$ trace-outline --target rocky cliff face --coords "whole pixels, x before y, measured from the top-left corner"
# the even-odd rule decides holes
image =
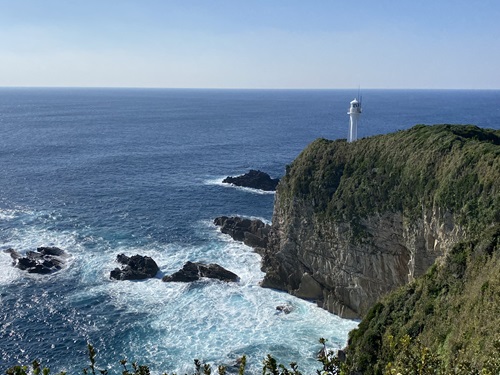
[[[359,221],[365,230],[364,237],[359,238],[354,234],[355,230],[351,224],[328,221],[314,214],[306,202],[291,202],[292,207],[282,207],[283,202],[275,205],[273,227],[266,265],[266,277],[262,285],[285,290],[299,297],[318,301],[319,305],[328,310],[343,317],[356,318],[361,316],[382,296],[421,275],[442,255],[466,235],[450,213],[441,214],[439,209],[429,210],[420,220],[404,225],[405,220],[401,212],[388,212],[370,216]]]
[[[340,141],[318,140],[308,147],[290,167],[278,187],[268,248],[263,259],[263,268],[266,273],[262,286],[285,290],[296,296],[317,301],[320,306],[343,317],[356,318],[363,316],[380,297],[421,275],[440,257],[445,254],[457,243],[467,238],[469,231],[476,223],[491,220],[477,215],[477,211],[460,209],[467,203],[478,207],[485,204],[498,204],[498,196],[491,202],[478,202],[488,196],[488,185],[496,174],[475,171],[483,158],[480,153],[464,162],[462,155],[470,147],[472,151],[481,141],[466,135],[479,128],[444,126],[427,127],[419,126],[408,131],[359,141],[352,144]],[[472,174],[482,187],[479,195],[458,189]],[[487,147],[498,142],[498,135],[491,133]]]

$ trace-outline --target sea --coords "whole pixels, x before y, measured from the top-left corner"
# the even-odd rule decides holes
[[[54,372],[80,373],[88,366],[87,343],[97,349],[96,366],[116,374],[121,373],[120,359],[150,366],[153,373],[193,373],[195,358],[212,365],[225,364],[232,370],[241,356],[246,355],[248,374],[261,373],[263,360],[269,353],[285,366],[294,360],[303,373],[316,373],[320,338],[326,338],[329,349],[344,348],[349,332],[360,322],[340,318],[317,307],[314,302],[298,299],[286,293],[259,287],[262,277],[260,258],[252,249],[219,232],[212,219],[222,215],[238,215],[272,222],[274,193],[225,185],[222,179],[258,168],[276,179],[310,142],[318,138],[337,139],[348,137],[348,103],[358,95],[358,90],[259,90],[63,88],[0,88],[0,372],[16,364],[30,364],[35,358]],[[416,124],[472,124],[486,128],[500,129],[500,90],[362,90],[363,111],[357,132],[359,138],[407,129]],[[66,267],[51,275],[28,274],[12,266],[11,256],[3,251],[12,247],[23,254],[40,246],[57,246],[71,254]],[[217,263],[241,276],[238,283],[227,283],[206,279],[191,283],[163,283],[161,277],[179,270],[186,261]],[[161,268],[156,278],[140,281],[112,281],[108,274],[117,266],[116,255],[146,255],[153,258]],[[292,313],[279,313],[276,306],[291,305]]]

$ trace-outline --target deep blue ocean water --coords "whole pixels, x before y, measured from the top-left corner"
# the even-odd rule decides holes
[[[268,352],[284,363],[297,359],[301,369],[312,374],[320,336],[327,338],[332,348],[342,347],[355,322],[339,318],[287,294],[260,288],[260,258],[251,249],[219,233],[211,221],[218,215],[243,215],[271,221],[274,195],[246,189],[225,186],[220,182],[225,176],[242,174],[251,169],[260,169],[277,178],[308,143],[319,137],[334,139],[347,137],[349,103],[357,93],[353,90],[179,90],[145,89],[58,89],[0,88],[0,251],[11,247],[22,252],[49,245],[59,246],[72,254],[68,268],[49,276],[27,275],[11,266],[10,255],[0,252],[0,371],[19,362],[27,363],[38,357],[55,371],[78,373],[86,366],[86,342],[91,342],[98,351],[98,366],[118,368],[118,361],[124,357],[150,365],[154,371],[191,371],[194,357],[208,362],[232,364],[240,355],[247,354],[253,372],[260,372],[261,361]],[[359,137],[392,132],[417,124],[460,123],[500,129],[500,91],[367,90],[363,92],[363,112],[358,131]],[[191,284],[163,283],[160,278],[179,269],[187,260],[219,263],[242,277],[238,284],[204,281]],[[118,253],[150,255],[162,269],[158,278],[139,282],[109,280]],[[289,315],[276,314],[276,306],[287,302],[296,309]]]

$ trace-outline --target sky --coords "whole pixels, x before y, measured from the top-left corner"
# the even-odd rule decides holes
[[[35,87],[106,87],[336,89],[348,88],[415,89],[500,89],[500,0],[267,0],[0,0],[0,87],[22,86]]]

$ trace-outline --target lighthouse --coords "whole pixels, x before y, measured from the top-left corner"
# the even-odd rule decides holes
[[[348,114],[350,115],[350,122],[348,142],[353,142],[357,140],[357,126],[359,117],[362,111],[361,106],[361,101],[358,101],[356,98],[350,102],[350,106]]]

